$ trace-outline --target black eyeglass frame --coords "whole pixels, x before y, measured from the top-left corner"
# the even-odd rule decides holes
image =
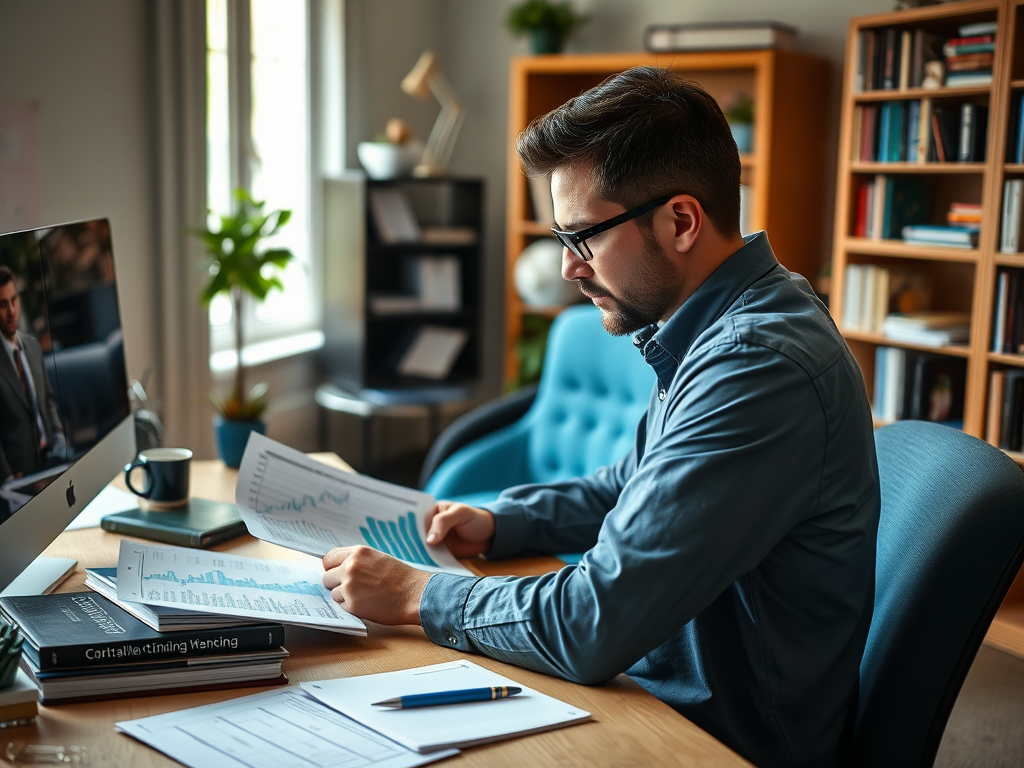
[[[592,252],[585,241],[594,236],[640,216],[666,203],[676,195],[672,194],[661,197],[635,207],[602,222],[578,231],[564,231],[551,226],[552,233],[562,246],[567,248],[585,262],[590,262],[593,258]]]

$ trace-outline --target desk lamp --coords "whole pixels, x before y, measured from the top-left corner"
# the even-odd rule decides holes
[[[418,177],[438,176],[444,173],[451,155],[464,115],[464,107],[451,86],[440,70],[436,55],[431,51],[425,51],[410,72],[401,82],[401,87],[404,92],[417,98],[426,99],[432,93],[439,102],[441,110],[429,137],[422,161],[412,173]]]

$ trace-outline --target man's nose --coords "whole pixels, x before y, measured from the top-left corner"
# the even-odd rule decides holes
[[[567,247],[563,247],[561,275],[565,280],[570,281],[576,280],[582,278],[586,279],[593,276],[594,272],[590,265]]]

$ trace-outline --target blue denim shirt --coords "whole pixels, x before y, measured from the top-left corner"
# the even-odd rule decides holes
[[[826,765],[840,761],[848,733],[843,730],[856,696],[859,665],[872,613],[879,487],[871,420],[863,379],[848,347],[806,281],[778,264],[762,232],[721,265],[663,326],[643,329],[634,341],[659,378],[630,454],[614,465],[563,483],[514,487],[489,506],[497,526],[490,558],[585,550],[580,565],[538,577],[481,579],[445,574],[432,576],[423,595],[419,616],[432,641],[586,684],[601,683],[622,672],[748,759],[760,765]]]

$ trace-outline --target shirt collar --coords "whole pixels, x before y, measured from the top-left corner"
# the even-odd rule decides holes
[[[633,342],[642,352],[646,361],[654,368],[661,382],[666,382],[672,377],[678,364],[700,334],[718,320],[753,283],[779,265],[764,231],[744,237],[745,245],[722,263],[667,321],[659,328],[658,324],[649,325],[634,335]]]
[[[15,348],[21,348],[20,335],[20,331],[18,331],[13,342],[7,340],[6,337],[0,334],[0,342],[2,342],[4,348],[13,359],[13,353]]]

